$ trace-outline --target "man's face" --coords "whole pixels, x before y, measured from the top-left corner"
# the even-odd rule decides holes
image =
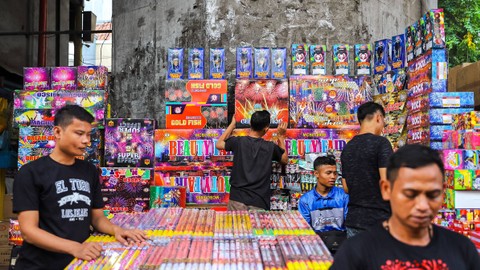
[[[392,186],[389,181],[382,181],[382,194],[383,198],[390,201],[392,212],[392,217],[398,220],[400,224],[412,230],[424,229],[428,227],[442,205],[443,199],[443,176],[439,168],[436,164],[432,164],[416,169],[403,167],[399,169],[397,178]]]
[[[329,188],[333,187],[337,178],[338,172],[337,174],[337,169],[335,165],[321,165],[317,167],[317,168],[314,172],[314,174],[317,179],[317,185],[322,186]]]
[[[66,155],[73,157],[74,156],[80,156],[84,154],[86,148],[90,143],[90,136],[92,128],[90,123],[73,118],[71,124],[65,127],[56,126],[54,129],[56,140],[56,147],[62,152]]]

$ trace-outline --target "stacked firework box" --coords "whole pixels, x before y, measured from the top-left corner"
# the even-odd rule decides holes
[[[18,168],[37,158],[50,154],[55,145],[53,130],[53,122],[56,111],[67,104],[75,104],[83,107],[94,116],[91,144],[86,150],[84,156],[78,158],[87,160],[99,167],[101,163],[102,134],[100,129],[104,127],[104,117],[106,98],[107,68],[99,66],[82,66],[78,67],[54,67],[50,68],[36,67],[30,67],[24,68],[24,89],[15,91],[14,98],[14,122],[19,128]]]
[[[227,269],[328,269],[332,261],[332,257],[324,244],[303,219],[298,211],[275,212],[248,212],[244,211],[220,212],[216,213],[212,210],[171,208],[153,209],[147,213],[133,214],[118,214],[112,219],[112,223],[128,228],[134,228],[146,230],[149,237],[149,242],[140,246],[135,245],[126,247],[117,242],[112,236],[98,235],[91,236],[87,241],[100,243],[104,250],[99,258],[89,261],[74,259],[66,269]]]
[[[105,203],[105,209],[113,213],[120,212],[141,212],[149,210],[150,190],[150,185],[153,178],[154,152],[154,121],[150,119],[118,119],[106,119],[105,132],[105,150],[104,154],[106,167],[101,167],[101,187],[103,199]]]

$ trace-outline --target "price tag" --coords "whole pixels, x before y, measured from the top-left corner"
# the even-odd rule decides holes
[[[442,119],[443,124],[449,124],[453,123],[453,115],[451,114],[443,114]]]
[[[460,107],[460,97],[446,97],[442,98],[442,106],[445,107]]]

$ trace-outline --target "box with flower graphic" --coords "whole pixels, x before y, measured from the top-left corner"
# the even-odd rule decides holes
[[[108,71],[107,67],[103,66],[77,66],[77,85],[79,90],[86,90],[90,89],[92,90],[96,89],[105,90],[107,86],[107,81]]]
[[[24,85],[23,89],[32,91],[35,90],[43,90],[50,89],[50,69],[45,67],[25,67],[24,70]]]
[[[51,88],[55,90],[75,90],[77,89],[77,85],[76,81],[77,77],[77,68],[75,67],[52,67],[51,70]]]

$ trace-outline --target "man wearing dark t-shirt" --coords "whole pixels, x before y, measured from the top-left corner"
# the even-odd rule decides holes
[[[253,113],[250,121],[251,131],[248,136],[236,137],[229,137],[235,128],[235,117],[233,117],[231,123],[217,141],[216,148],[222,150],[232,151],[234,155],[231,179],[230,199],[227,206],[228,210],[245,210],[258,208],[269,210],[271,193],[270,188],[270,179],[272,167],[272,161],[277,161],[283,164],[288,163],[288,157],[285,148],[285,136],[287,123],[280,123],[277,130],[278,140],[278,145],[272,142],[266,141],[262,138],[269,129],[270,121],[270,113],[265,110]]]
[[[24,242],[14,269],[63,269],[74,257],[85,260],[92,260],[101,255],[102,247],[97,243],[85,242],[90,234],[90,224],[98,231],[115,236],[119,242],[127,245],[129,241],[142,242],[146,236],[144,232],[137,230],[126,230],[111,223],[103,214],[103,203],[100,189],[98,171],[92,164],[74,157],[83,155],[85,149],[90,142],[91,124],[93,117],[84,109],[76,105],[68,105],[57,111],[54,122],[54,135],[57,143],[51,154],[23,166],[15,177],[14,185],[13,210],[19,214],[18,219]]]
[[[368,102],[363,104],[358,108],[357,117],[360,124],[360,129],[359,134],[352,138],[347,144],[343,150],[341,156],[343,184],[345,191],[349,194],[350,198],[348,206],[348,212],[345,223],[347,230],[347,236],[351,237],[361,231],[365,230],[377,222],[382,221],[388,218],[390,214],[390,208],[388,202],[384,201],[381,197],[379,185],[381,179],[386,179],[386,168],[388,159],[393,152],[390,142],[385,138],[380,136],[385,124],[384,120],[385,114],[383,107],[375,102]]]
[[[474,245],[469,239],[462,235],[432,224],[433,219],[442,205],[444,188],[443,186],[444,168],[442,160],[437,152],[425,146],[417,145],[406,145],[393,154],[387,168],[387,180],[381,179],[381,192],[384,199],[390,201],[392,213],[388,219],[375,225],[368,230],[346,240],[335,255],[334,262],[330,270],[366,269],[431,269],[444,270],[448,269],[463,270],[475,270],[480,268],[480,257]]]

